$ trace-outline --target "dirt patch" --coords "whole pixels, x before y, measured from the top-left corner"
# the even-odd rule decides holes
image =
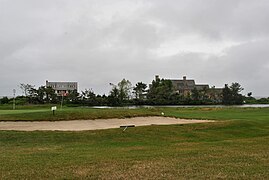
[[[37,131],[35,130],[44,131],[77,131],[92,130],[105,129],[118,128],[121,126],[131,125],[140,126],[157,125],[180,124],[201,123],[210,122],[214,122],[209,120],[193,120],[181,119],[166,117],[134,117],[136,118],[116,119],[109,119],[87,120],[83,120],[63,121],[59,121],[51,122],[47,121],[41,122],[0,122],[0,130],[7,130],[30,131]]]

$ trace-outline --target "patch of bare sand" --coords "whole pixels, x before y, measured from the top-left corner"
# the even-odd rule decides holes
[[[180,124],[201,123],[212,122],[214,121],[206,120],[180,119],[168,117],[133,117],[135,118],[117,119],[106,119],[86,120],[82,120],[62,121],[58,121],[50,122],[52,121],[26,122],[0,122],[0,130],[6,130],[29,131],[37,131],[35,130],[44,131],[78,131],[93,130],[104,129],[119,128],[120,126],[131,125],[139,126],[158,125]]]

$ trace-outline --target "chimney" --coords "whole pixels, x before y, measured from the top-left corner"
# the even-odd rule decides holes
[[[186,81],[186,76],[183,76],[183,80]]]
[[[155,79],[156,81],[159,80],[159,75],[155,75]]]

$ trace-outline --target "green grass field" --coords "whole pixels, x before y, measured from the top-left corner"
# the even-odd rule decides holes
[[[54,118],[49,110],[42,108],[31,108],[12,112],[5,110],[0,110],[0,120],[35,120],[92,119],[118,117],[124,117],[158,115],[162,112],[167,116],[200,119],[216,119],[214,123],[180,125],[150,126],[132,128],[123,133],[120,129],[116,129],[76,132],[60,132],[38,131],[32,132],[0,131],[0,179],[130,179],[269,179],[269,108],[169,108],[135,109],[131,110],[125,109],[95,109],[67,108],[60,112],[59,110]]]
[[[153,116],[160,115],[160,110],[158,109],[152,108],[126,109],[121,108],[117,109],[105,109],[83,108],[65,108],[61,110],[57,110],[54,116],[49,108],[41,108],[39,109],[31,109],[9,110],[0,110],[0,121],[40,121],[44,120],[49,121],[66,120],[87,119],[98,119],[105,118],[103,119],[114,118],[125,118],[141,116]]]

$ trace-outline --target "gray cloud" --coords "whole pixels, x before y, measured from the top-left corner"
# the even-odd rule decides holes
[[[33,0],[15,1],[0,0],[0,88],[0,95],[10,95],[19,83],[29,83],[37,86],[44,85],[46,79],[54,81],[78,81],[80,89],[91,88],[98,93],[106,93],[110,90],[109,83],[116,83],[123,78],[130,79],[134,85],[138,80],[148,83],[158,74],[166,78],[181,78],[184,74],[200,83],[207,83],[211,85],[222,86],[226,83],[240,82],[247,92],[252,91],[254,95],[269,96],[269,85],[267,80],[268,62],[269,26],[266,20],[269,18],[269,2],[265,0],[256,1],[248,0],[223,0],[219,1],[209,0],[198,1],[194,0],[186,1],[163,0],[148,1],[142,0],[130,1],[124,0],[118,1],[102,0],[80,0],[76,1],[66,0],[57,0],[39,1]]]

